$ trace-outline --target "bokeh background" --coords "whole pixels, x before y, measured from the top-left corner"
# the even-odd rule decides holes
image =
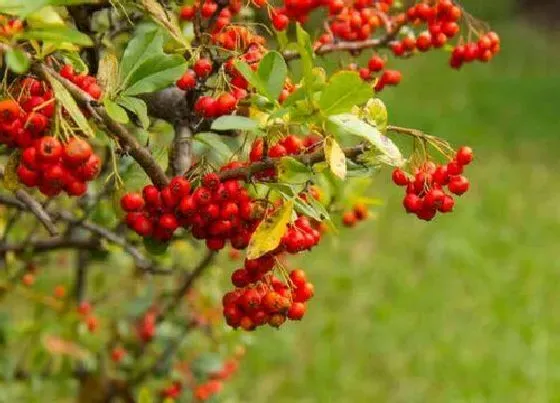
[[[303,322],[282,327],[281,331],[262,329],[254,335],[235,381],[226,388],[242,402],[406,402],[560,402],[560,161],[560,48],[554,22],[560,14],[552,15],[556,0],[544,14],[550,19],[519,12],[514,0],[465,0],[461,3],[475,15],[489,22],[502,38],[502,52],[490,65],[472,64],[458,73],[447,66],[447,55],[434,52],[400,63],[405,77],[400,87],[383,92],[381,98],[388,104],[391,124],[418,128],[447,139],[454,145],[470,144],[476,151],[476,162],[468,171],[473,190],[460,200],[455,212],[428,224],[405,215],[401,207],[402,191],[389,183],[390,171],[379,172],[371,195],[385,198],[383,205],[375,209],[377,218],[344,233],[339,241],[328,241],[300,262],[316,285],[316,295]],[[535,0],[533,10],[545,10]]]

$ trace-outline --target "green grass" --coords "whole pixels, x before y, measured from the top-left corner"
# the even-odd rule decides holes
[[[387,199],[377,218],[353,231],[344,231],[340,240],[327,241],[301,261],[316,286],[316,296],[309,305],[309,313],[301,323],[285,325],[279,332],[267,329],[257,331],[236,381],[230,386],[242,402],[432,402],[560,402],[560,305],[558,244],[560,240],[560,182],[557,152],[560,146],[558,100],[560,85],[557,51],[550,46],[554,39],[536,33],[515,21],[495,28],[503,35],[504,52],[489,66],[467,66],[460,74],[445,67],[446,57],[428,56],[404,64],[404,84],[381,95],[390,108],[391,123],[420,128],[451,140],[456,146],[467,142],[475,148],[477,161],[468,171],[473,190],[458,202],[456,212],[426,224],[404,214],[400,206],[403,191],[388,184],[389,171],[381,172],[372,193]]]

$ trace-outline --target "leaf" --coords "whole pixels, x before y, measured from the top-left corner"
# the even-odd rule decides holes
[[[342,149],[333,137],[325,137],[324,151],[326,160],[332,171],[335,175],[341,179],[345,179],[347,170],[346,165],[346,157]]]
[[[304,183],[312,177],[313,173],[311,168],[291,157],[285,157],[281,159],[277,169],[278,171],[278,177],[282,182],[293,183]]]
[[[147,106],[145,102],[141,99],[133,97],[121,96],[116,99],[117,103],[128,110],[135,114],[138,118],[143,128],[146,129],[150,126],[150,121],[147,110]]]
[[[67,111],[72,119],[76,123],[83,134],[89,137],[94,137],[94,132],[80,109],[71,95],[61,83],[51,75],[47,74],[47,77],[53,89],[55,97]]]
[[[156,0],[142,0],[142,6],[150,15],[155,22],[161,26],[179,43],[187,48],[189,46],[184,37],[181,29],[176,18],[175,14],[167,12]]]
[[[52,26],[28,30],[16,36],[18,39],[29,40],[35,40],[45,42],[51,42],[57,45],[64,43],[71,43],[82,46],[92,46],[93,42],[89,36],[75,29],[62,25],[50,25]]]
[[[30,67],[30,62],[26,54],[22,50],[13,48],[9,48],[6,52],[5,56],[5,60],[7,65],[14,73],[19,74],[25,73]]]
[[[379,98],[375,98],[369,100],[363,110],[367,123],[373,124],[383,133],[385,133],[387,128],[388,120],[388,114],[387,109],[384,103]]]
[[[229,115],[220,117],[213,122],[211,126],[212,130],[222,131],[229,130],[238,130],[253,131],[258,129],[258,124],[255,120],[242,116],[235,116]]]
[[[247,258],[251,260],[259,257],[277,248],[286,231],[287,225],[291,219],[294,208],[294,200],[287,200],[261,222],[251,238],[247,251]]]
[[[152,403],[155,401],[151,392],[147,387],[143,387],[139,392],[138,399],[138,403]]]
[[[21,151],[16,149],[9,157],[5,166],[3,180],[3,185],[8,191],[14,192],[22,188],[22,184],[20,182],[16,172],[18,166],[20,161],[21,155]]]
[[[306,91],[308,101],[311,103],[313,100],[313,95],[312,84],[314,80],[313,71],[313,63],[314,53],[309,34],[302,28],[301,24],[296,24],[296,33],[298,48],[300,54],[304,81],[304,87]]]
[[[61,6],[85,4],[91,4],[98,3],[98,0],[0,0],[0,13],[13,14],[24,17],[33,12],[47,6]]]
[[[354,105],[359,105],[365,102],[373,96],[373,89],[360,78],[357,72],[347,71],[342,71],[333,75],[330,79],[327,85],[323,91],[319,102],[319,106],[324,115],[330,115],[338,114],[350,111]]]
[[[190,367],[196,377],[206,377],[210,374],[219,372],[223,367],[223,361],[219,354],[209,352],[201,355],[192,361]]]
[[[245,61],[238,60],[235,64],[236,69],[239,71],[248,82],[251,85],[256,89],[258,93],[270,99],[266,92],[268,92],[265,85],[262,81],[259,75],[253,71],[249,65]]]
[[[217,153],[222,159],[226,159],[234,152],[228,145],[224,143],[224,137],[211,132],[203,133],[197,133],[193,138],[194,141],[204,145],[206,149],[210,152]]]
[[[55,355],[66,355],[79,360],[87,359],[91,355],[88,351],[71,341],[65,340],[59,337],[52,335],[45,335],[42,341],[44,347],[50,354]]]
[[[120,83],[126,84],[127,80],[144,61],[152,56],[156,53],[163,53],[163,35],[159,30],[154,29],[149,31],[143,31],[137,30],[132,39],[128,44],[124,52],[120,66],[119,75]]]
[[[260,62],[257,73],[260,79],[265,87],[267,92],[266,96],[273,102],[277,100],[283,88],[286,77],[288,72],[286,63],[283,57],[277,51],[269,51]]]
[[[142,63],[129,78],[126,84],[123,95],[131,96],[143,93],[154,92],[167,87],[174,82],[184,73],[187,68],[187,64],[184,58],[179,55],[167,55],[162,53],[158,55],[153,56]]]
[[[348,114],[329,116],[326,123],[326,130],[339,137],[343,137],[349,135],[357,136],[365,139],[370,143],[385,156],[385,163],[396,166],[400,166],[404,164],[404,160],[397,146],[386,136],[382,134],[377,128],[366,123],[354,115]]]
[[[103,91],[106,97],[111,98],[116,90],[118,86],[118,60],[115,54],[110,51],[106,51],[103,56],[99,63],[99,67],[97,75],[97,79],[99,84]]]
[[[112,119],[121,124],[128,124],[129,120],[126,110],[110,99],[105,99],[104,104],[105,108],[108,114]]]

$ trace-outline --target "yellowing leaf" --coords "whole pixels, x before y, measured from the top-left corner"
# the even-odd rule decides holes
[[[119,74],[118,67],[118,62],[117,58],[113,52],[107,51],[104,55],[102,59],[100,60],[99,69],[97,76],[98,81],[102,89],[105,96],[111,98],[115,91],[118,85]]]
[[[84,115],[71,95],[61,83],[55,78],[50,75],[46,75],[54,91],[55,97],[68,112],[73,121],[74,121],[85,136],[94,137],[94,132]]]
[[[294,200],[287,200],[272,213],[261,222],[257,228],[250,241],[247,252],[247,259],[255,259],[277,248],[286,231],[287,225],[291,218],[294,207]]]
[[[43,345],[48,352],[54,355],[65,355],[69,356],[73,358],[82,360],[87,358],[89,356],[89,352],[71,341],[65,340],[56,336],[50,335],[46,335],[43,340]]]
[[[326,160],[330,167],[332,172],[338,177],[345,180],[347,170],[346,163],[346,158],[344,152],[340,146],[333,137],[327,137],[325,140],[324,151]]]
[[[10,156],[5,166],[3,181],[3,184],[6,189],[12,192],[14,192],[22,187],[21,183],[19,181],[16,171],[20,161],[21,151],[14,151]]]

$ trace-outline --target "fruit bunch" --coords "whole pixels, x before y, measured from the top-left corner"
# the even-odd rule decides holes
[[[98,317],[91,313],[93,309],[91,305],[88,301],[82,301],[78,306],[77,310],[80,317],[85,324],[87,328],[90,333],[95,333],[99,325]]]
[[[88,142],[78,137],[72,137],[67,143],[61,143],[57,138],[50,136],[44,136],[35,140],[33,144],[23,149],[21,160],[16,172],[20,181],[28,187],[38,187],[40,192],[47,196],[54,196],[63,191],[72,196],[82,196],[87,190],[87,182],[91,181],[98,176],[101,166],[101,161],[98,155],[94,153]]]
[[[459,45],[455,47],[452,53],[450,61],[450,66],[456,69],[461,68],[464,63],[469,63],[477,60],[483,62],[489,62],[500,50],[500,37],[494,32],[489,32],[479,38],[478,42],[470,42],[463,45]]]
[[[412,178],[398,167],[394,170],[392,176],[393,181],[396,185],[406,187],[406,193],[403,203],[405,210],[409,213],[414,213],[421,220],[431,221],[438,212],[447,213],[452,212],[455,202],[452,194],[459,196],[468,191],[470,185],[468,179],[462,175],[465,166],[471,163],[473,159],[473,153],[470,147],[463,146],[457,152],[453,160],[444,165],[437,165],[432,162],[425,163],[416,170]],[[449,193],[444,192],[446,186]]]
[[[345,6],[343,1],[331,1],[329,4],[329,13],[332,17],[330,24],[330,29],[335,38],[339,38],[345,41],[362,41],[368,39],[379,27],[383,26],[383,14],[380,9],[378,4],[376,4],[372,1],[357,1],[350,6]]]
[[[218,3],[212,0],[206,0],[202,1],[196,0],[193,5],[185,5],[180,10],[180,19],[184,21],[193,21],[198,11],[204,21],[209,20],[219,9]],[[238,0],[230,0],[227,6],[220,9],[216,19],[210,29],[210,31],[216,32],[225,27],[231,23],[231,17],[237,15],[241,9],[242,5],[242,2]]]
[[[62,77],[72,82],[81,89],[89,94],[93,99],[100,100],[102,92],[96,78],[88,75],[84,72],[79,74],[75,73],[72,65],[66,64],[61,69],[59,73]]]
[[[356,203],[351,210],[344,212],[342,216],[342,224],[346,227],[350,228],[355,226],[358,222],[366,220],[369,216],[369,212],[366,205],[362,203]]]
[[[169,185],[160,190],[152,185],[145,186],[142,193],[126,193],[121,200],[121,206],[127,213],[126,221],[129,227],[145,238],[152,237],[159,241],[169,241],[175,230],[181,226],[189,228],[196,239],[204,239],[210,250],[221,250],[229,239],[233,248],[242,249],[247,247],[251,235],[260,221],[254,216],[258,205],[252,201],[247,192],[236,179],[222,182],[217,174],[211,173],[203,176],[201,186],[191,190],[191,182],[180,176],[173,178]]]
[[[257,327],[267,324],[273,327],[280,327],[287,319],[294,320],[301,320],[305,314],[307,301],[314,296],[314,285],[308,282],[303,270],[297,269],[290,272],[287,283],[283,282],[271,273],[267,273],[262,279],[234,290],[224,295],[222,302],[224,315],[228,324],[234,328],[240,327],[248,331],[253,330]],[[274,258],[266,257],[262,267],[256,268],[257,272],[261,272],[271,264],[274,265]],[[247,262],[243,270],[247,270]],[[249,263],[256,266],[257,264]]]

